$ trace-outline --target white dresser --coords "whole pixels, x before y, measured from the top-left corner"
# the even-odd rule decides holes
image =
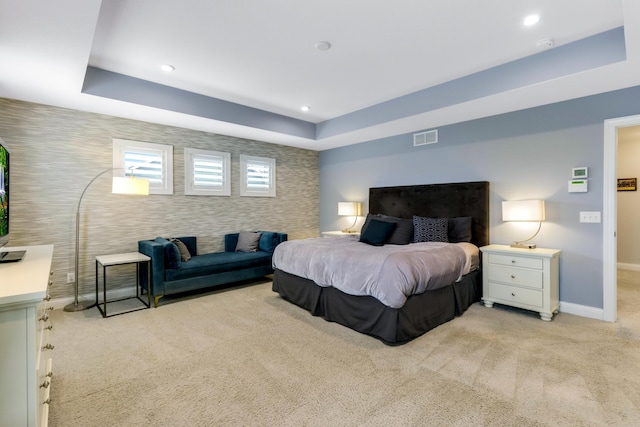
[[[52,376],[52,353],[53,347],[49,339],[51,324],[47,305],[53,252],[53,245],[33,246],[4,248],[1,250],[27,250],[24,258],[18,262],[0,264],[0,426],[23,427],[47,426],[48,422],[49,399]]]
[[[483,254],[483,302],[486,307],[492,307],[494,303],[503,304],[538,312],[542,320],[550,321],[559,308],[559,261],[561,250],[540,248],[532,249],[513,248],[506,245],[489,245],[480,248]]]

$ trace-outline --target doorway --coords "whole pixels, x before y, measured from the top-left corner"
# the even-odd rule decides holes
[[[603,320],[613,322],[617,321],[617,175],[618,129],[634,126],[640,126],[640,115],[613,119],[605,120],[604,127],[603,204]]]

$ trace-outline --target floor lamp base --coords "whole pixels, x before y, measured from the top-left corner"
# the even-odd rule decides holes
[[[97,305],[96,302],[86,301],[78,301],[76,304],[76,302],[66,305],[63,310],[66,312],[74,312],[86,310],[93,307]]]

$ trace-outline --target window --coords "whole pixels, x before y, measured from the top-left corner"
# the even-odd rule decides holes
[[[275,176],[276,168],[275,159],[240,155],[241,175],[241,185],[240,196],[267,197],[276,197],[276,180]]]
[[[202,150],[189,148],[185,148],[185,195],[194,195],[230,196],[230,153]]]
[[[128,176],[133,175],[138,178],[148,179],[150,183],[149,188],[149,194],[173,194],[173,146],[161,144],[115,139],[113,139],[113,160],[114,176]]]

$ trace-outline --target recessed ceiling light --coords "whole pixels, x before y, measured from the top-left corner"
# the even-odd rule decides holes
[[[527,26],[531,26],[534,25],[539,22],[540,18],[540,15],[536,14],[533,14],[526,17],[523,22],[523,25]]]
[[[329,42],[325,41],[322,41],[315,43],[315,48],[320,51],[325,51],[330,49],[331,48],[331,44]]]
[[[304,105],[300,107],[301,111],[306,112],[310,111],[311,107],[307,105]]]
[[[175,70],[175,67],[169,64],[164,64],[160,66],[161,70],[168,73],[169,72],[171,72]]]

